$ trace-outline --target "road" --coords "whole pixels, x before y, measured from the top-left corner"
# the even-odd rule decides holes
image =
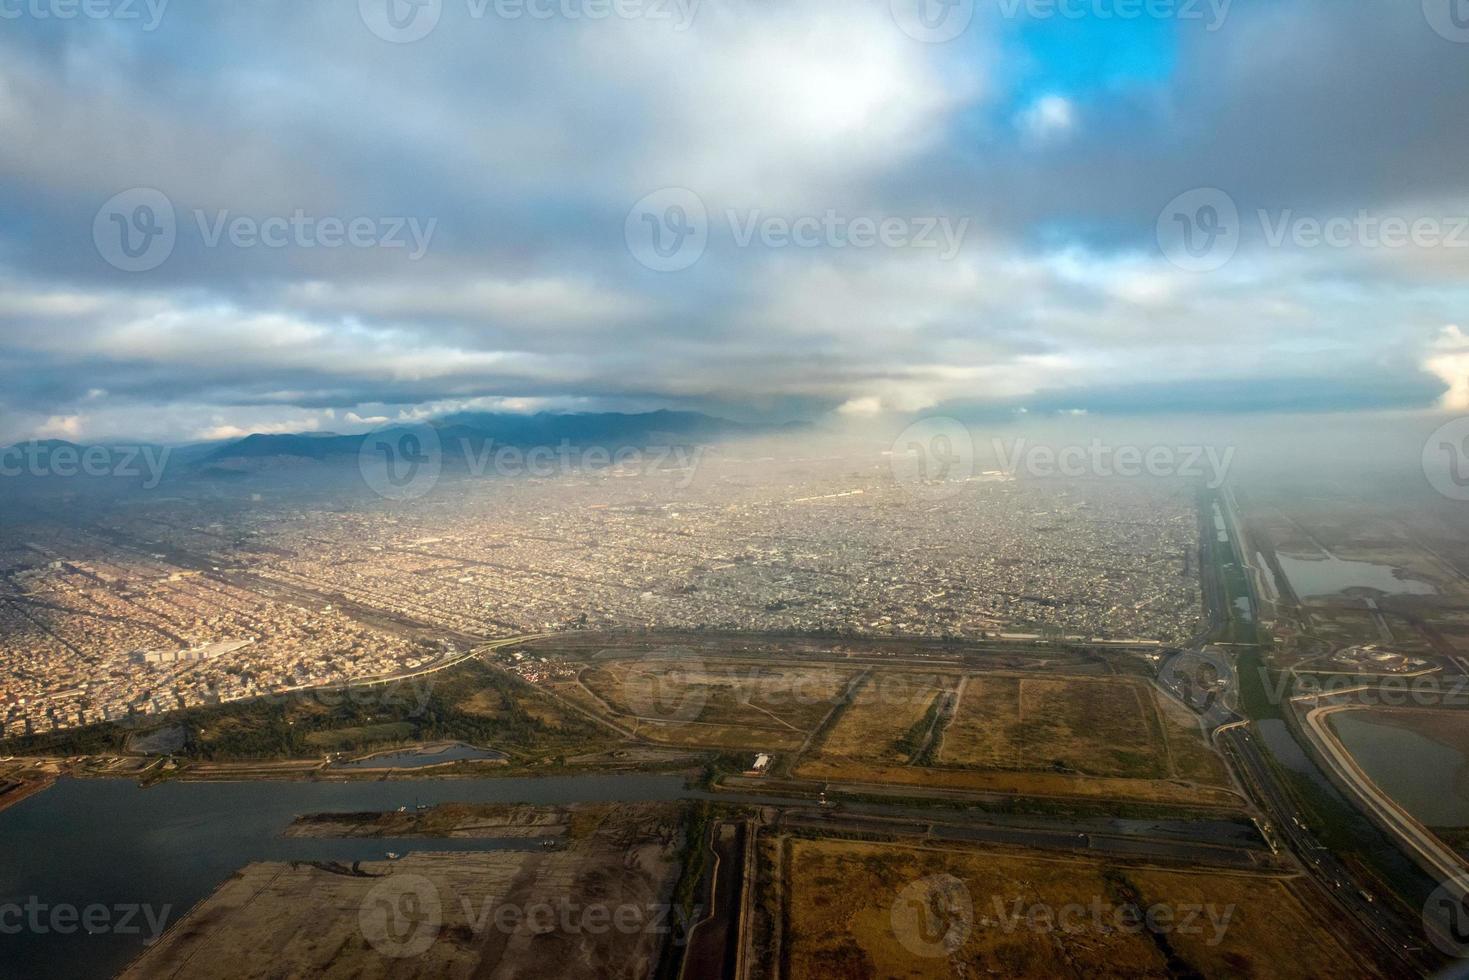
[[[1338,740],[1326,729],[1324,718],[1331,713],[1352,708],[1352,704],[1333,704],[1309,709],[1305,719],[1306,730],[1314,744],[1341,780],[1352,788],[1356,803],[1398,839],[1399,843],[1424,869],[1447,887],[1455,889],[1461,901],[1465,895],[1462,885],[1465,873],[1463,860],[1387,795],[1364,773]]]
[[[1423,976],[1432,973],[1438,964],[1415,949],[1422,931],[1420,923],[1404,923],[1391,909],[1367,896],[1349,869],[1307,829],[1294,802],[1266,757],[1268,751],[1248,728],[1238,727],[1219,734],[1220,744],[1270,820],[1274,834],[1289,848],[1338,909],[1359,925],[1362,935],[1371,938],[1382,954],[1383,962],[1394,964],[1403,975]]]

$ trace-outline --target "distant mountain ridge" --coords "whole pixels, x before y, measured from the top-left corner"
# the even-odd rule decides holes
[[[602,446],[612,449],[628,446],[681,445],[788,430],[791,426],[764,426],[742,423],[697,412],[662,410],[645,413],[587,413],[563,414],[544,412],[531,415],[461,412],[430,420],[446,456],[463,455],[467,447],[477,451],[488,442],[496,446]],[[359,453],[366,435],[294,434],[253,434],[217,447],[197,460],[205,468],[239,469],[257,461],[291,459],[320,461]],[[387,429],[411,430],[417,426],[407,423]]]

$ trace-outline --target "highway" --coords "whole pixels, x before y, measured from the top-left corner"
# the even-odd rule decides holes
[[[1439,964],[1421,950],[1422,923],[1405,923],[1389,906],[1367,895],[1349,869],[1308,830],[1286,788],[1282,785],[1266,757],[1268,751],[1248,728],[1240,727],[1220,733],[1218,741],[1268,817],[1274,836],[1287,845],[1337,908],[1360,925],[1360,934],[1373,940],[1383,962],[1396,967],[1392,975],[1423,976],[1433,973]]]
[[[879,816],[845,805],[841,809],[792,808],[782,812],[779,825],[782,829],[805,828],[830,833],[864,833],[971,843],[993,843],[1032,848],[1090,853],[1104,856],[1155,860],[1260,871],[1275,867],[1270,854],[1262,849],[1147,836],[1079,831],[1075,829],[1038,825],[1028,826],[981,822],[940,822],[926,817],[919,811],[900,816]]]

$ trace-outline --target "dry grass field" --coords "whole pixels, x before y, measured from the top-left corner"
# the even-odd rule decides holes
[[[1139,681],[1115,679],[1089,680],[976,676],[967,678],[955,717],[945,734],[939,761],[948,765],[1017,770],[1055,770],[1110,777],[1167,778],[1170,774],[1161,720],[1154,708],[1152,693]]]
[[[586,668],[575,681],[562,681],[557,689],[643,738],[663,743],[690,747],[786,751],[798,748],[828,714],[856,673],[855,669],[830,666],[792,666],[754,662],[718,661],[691,666],[685,661],[635,660],[600,663]]]
[[[1192,717],[1137,678],[1040,678],[990,674],[914,675],[907,676],[909,698],[858,698],[841,716],[818,750],[801,761],[794,773],[804,778],[1055,797],[1117,798],[1150,802],[1238,805],[1221,758],[1209,747]],[[930,720],[938,720],[938,735],[925,751],[915,736]],[[949,711],[933,712],[936,697],[956,699]]]
[[[1172,976],[1304,978],[1339,975],[1371,975],[1363,962],[1346,951],[1296,893],[1292,879],[1256,874],[1135,868],[1094,859],[1008,849],[956,849],[841,841],[788,839],[778,875],[786,901],[781,911],[783,975],[793,978],[966,977],[1168,977]],[[1131,926],[1130,907],[1153,910],[1153,929]]]
[[[820,758],[827,760],[853,759],[878,764],[902,764],[908,761],[918,746],[909,738],[922,723],[938,697],[953,686],[958,678],[930,673],[890,671],[872,672],[858,690],[820,749]]]

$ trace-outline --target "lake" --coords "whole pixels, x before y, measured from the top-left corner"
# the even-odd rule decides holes
[[[1315,558],[1303,558],[1277,554],[1281,566],[1294,591],[1301,598],[1336,595],[1353,588],[1373,589],[1391,595],[1435,595],[1439,592],[1432,584],[1420,580],[1397,577],[1398,569],[1391,565],[1369,562],[1344,560],[1331,555]]]
[[[260,860],[382,860],[387,852],[508,849],[539,846],[526,840],[362,839],[290,839],[280,836],[297,815],[314,812],[382,811],[447,802],[518,802],[549,805],[579,802],[633,802],[671,800],[703,795],[686,791],[684,777],[633,774],[560,777],[327,782],[169,782],[145,789],[130,780],[62,778],[51,788],[0,813],[0,975],[9,980],[25,978],[109,979],[141,952],[151,930],[140,914],[131,923],[142,931],[124,936],[107,930],[91,935],[78,926],[68,935],[48,928],[49,911],[40,918],[45,929],[13,931],[30,900],[50,906],[147,906],[170,926],[238,868]]]
[[[1376,720],[1362,711],[1351,710],[1332,714],[1330,723],[1337,736],[1369,778],[1384,792],[1425,825],[1443,827],[1469,826],[1469,760],[1457,749],[1402,726]]]

